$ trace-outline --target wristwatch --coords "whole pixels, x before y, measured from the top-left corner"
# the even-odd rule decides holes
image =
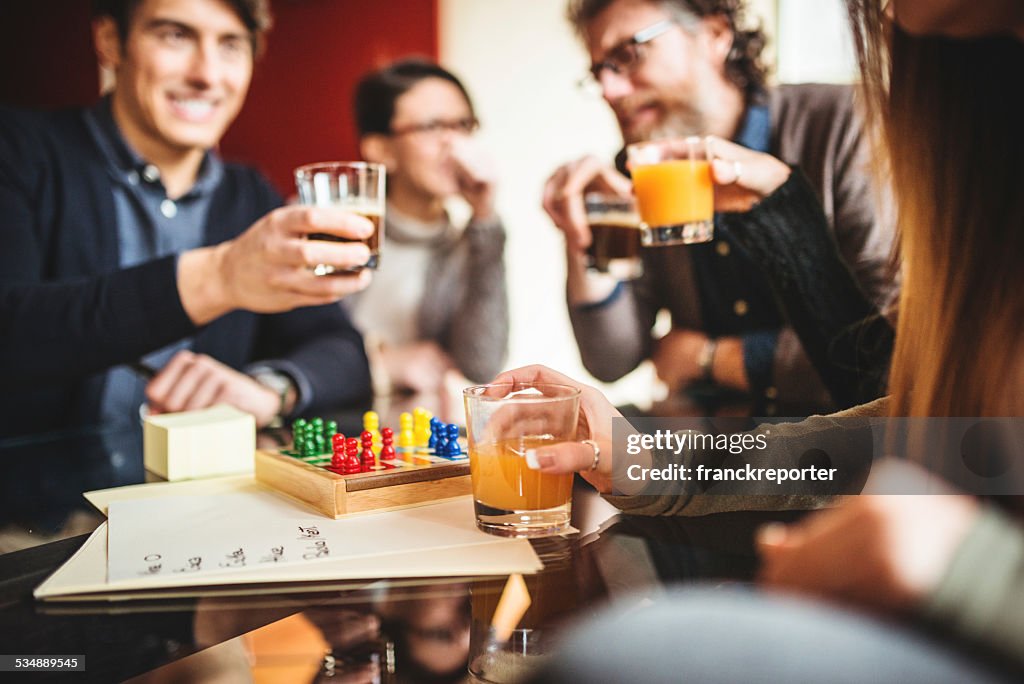
[[[713,371],[714,358],[718,345],[718,340],[709,337],[705,342],[699,354],[697,362],[703,381],[710,383],[714,382]]]
[[[285,415],[289,392],[293,390],[297,391],[297,386],[290,376],[282,372],[267,368],[263,368],[250,373],[253,379],[275,392],[279,398],[279,403],[276,415],[270,426],[274,427],[283,422]]]

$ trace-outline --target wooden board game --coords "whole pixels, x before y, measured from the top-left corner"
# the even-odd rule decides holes
[[[369,430],[362,433],[362,452],[355,458],[355,439],[342,437],[329,453],[326,445],[334,437],[333,428],[315,418],[317,425],[298,428],[291,448],[276,450],[256,450],[255,475],[257,480],[310,506],[332,518],[363,512],[374,512],[424,504],[472,493],[468,458],[459,443],[454,449],[439,448],[426,442],[431,429],[424,424],[425,432],[416,437],[406,436],[404,445],[394,449],[391,444],[392,431],[384,428],[384,445],[372,446]],[[347,461],[344,452],[346,441],[352,450]],[[314,448],[310,434],[318,440]],[[367,427],[376,428],[372,421]]]
[[[398,459],[380,463],[385,467],[381,470],[342,475],[327,467],[306,462],[286,450],[279,451],[257,450],[255,461],[255,476],[259,481],[310,505],[327,516],[334,518],[353,513],[385,510],[433,502],[439,500],[472,493],[468,459],[450,461],[446,459],[428,460],[436,457],[400,454]]]

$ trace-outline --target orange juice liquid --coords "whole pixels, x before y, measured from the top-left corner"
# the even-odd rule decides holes
[[[474,498],[480,503],[493,508],[511,511],[548,509],[567,504],[570,500],[572,487],[572,474],[552,475],[529,469],[526,463],[525,450],[553,444],[557,441],[549,437],[523,437],[491,443],[470,446],[469,453]]]
[[[709,220],[713,219],[713,187],[710,165],[706,160],[671,160],[655,164],[639,166],[631,170],[638,207],[642,220],[650,227],[671,226]]]

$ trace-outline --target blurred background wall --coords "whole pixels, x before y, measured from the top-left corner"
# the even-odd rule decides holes
[[[291,169],[304,162],[355,157],[357,149],[350,110],[351,90],[362,71],[407,54],[438,57],[464,79],[475,100],[483,123],[482,141],[495,158],[502,174],[498,203],[510,234],[507,253],[512,309],[512,333],[509,366],[541,362],[585,380],[564,307],[564,262],[561,236],[540,208],[542,184],[557,165],[587,153],[610,158],[621,144],[614,120],[600,99],[581,92],[574,84],[587,72],[587,58],[564,19],[564,0],[271,0],[276,22],[243,112],[222,143],[223,156],[253,164],[263,170],[285,195],[292,194]],[[91,46],[89,0],[37,0],[0,3],[0,103],[49,108],[93,102],[101,82]],[[855,73],[842,0],[750,0],[751,15],[772,37],[767,56],[780,82],[849,81]],[[652,372],[644,367],[608,389],[616,402],[647,400]]]

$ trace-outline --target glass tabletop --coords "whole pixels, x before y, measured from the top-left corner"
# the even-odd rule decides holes
[[[573,524],[581,533],[531,541],[545,569],[510,583],[509,578],[376,579],[302,593],[255,593],[227,598],[46,604],[34,601],[31,591],[75,552],[104,518],[81,497],[84,491],[140,483],[154,478],[143,469],[141,429],[131,427],[75,431],[0,441],[5,476],[0,482],[0,631],[4,654],[84,655],[85,672],[36,674],[34,680],[120,681],[148,673],[144,681],[203,681],[222,676],[224,681],[290,682],[521,681],[533,665],[543,659],[560,630],[620,596],[640,594],[655,602],[667,586],[685,582],[744,582],[754,574],[753,534],[768,519],[791,519],[794,514],[741,513],[693,518],[645,518],[620,515],[581,479],[574,487]],[[524,588],[529,604],[510,625],[498,625],[499,602],[517,587]],[[361,419],[361,411],[333,414],[342,426]],[[284,436],[270,431],[260,437],[270,447]]]

